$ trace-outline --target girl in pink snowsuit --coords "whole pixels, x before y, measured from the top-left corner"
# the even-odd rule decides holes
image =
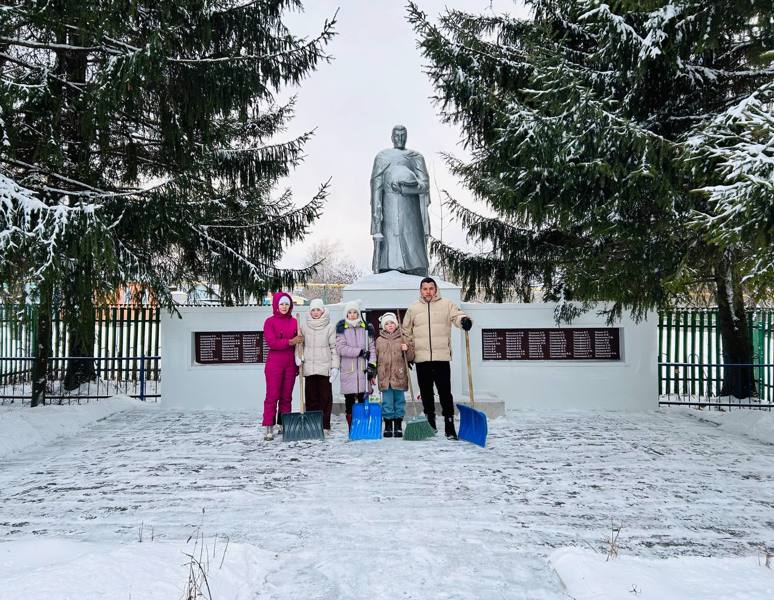
[[[264,325],[264,338],[269,348],[268,356],[265,365],[266,391],[262,424],[266,427],[266,439],[273,440],[273,427],[276,420],[281,427],[281,419],[276,419],[278,404],[280,415],[291,412],[292,392],[298,370],[295,361],[295,346],[304,339],[298,333],[298,323],[292,315],[293,303],[289,294],[282,292],[274,293],[272,301],[273,315],[266,319]]]

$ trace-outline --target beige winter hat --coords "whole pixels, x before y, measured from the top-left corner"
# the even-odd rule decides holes
[[[387,312],[382,315],[379,319],[380,326],[383,330],[388,322],[392,322],[399,326],[397,316],[391,312]]]

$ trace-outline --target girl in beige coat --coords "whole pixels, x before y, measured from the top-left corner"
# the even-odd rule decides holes
[[[402,421],[405,414],[405,392],[408,388],[408,379],[410,375],[406,369],[406,361],[413,361],[414,357],[413,345],[404,339],[395,314],[387,311],[380,319],[380,334],[375,343],[377,360],[378,385],[382,395],[382,411],[385,425],[384,437],[402,437]]]
[[[331,323],[328,312],[321,300],[317,299],[311,301],[309,314],[300,318],[300,327],[303,338],[303,345],[299,347],[297,363],[303,362],[306,408],[311,411],[323,411],[323,428],[328,432],[331,426],[332,392],[331,384],[339,374],[339,358],[336,348],[336,338],[335,325]]]

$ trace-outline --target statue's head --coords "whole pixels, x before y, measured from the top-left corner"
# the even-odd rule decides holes
[[[395,125],[392,130],[392,141],[395,149],[405,149],[407,137],[407,130],[405,126],[401,125]]]

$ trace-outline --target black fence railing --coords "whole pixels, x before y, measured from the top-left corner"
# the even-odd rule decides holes
[[[133,304],[94,307],[94,344],[92,349],[82,351],[95,357],[99,377],[114,379],[137,379],[139,356],[155,356],[160,354],[160,321],[161,309],[156,306]],[[37,341],[37,329],[38,307],[34,305],[11,306],[0,304],[0,357],[27,357],[34,354]],[[48,369],[58,377],[62,377],[68,363],[69,336],[60,310],[54,310],[50,316],[51,322],[50,352],[52,358]],[[16,366],[0,362],[0,386],[7,367]]]
[[[663,396],[684,396],[686,387],[696,390],[699,396],[710,396],[722,389],[718,384],[723,378],[723,371],[726,360],[720,331],[719,316],[716,308],[663,311],[659,312],[658,332],[659,348],[659,362],[671,368],[658,368],[659,394]],[[774,401],[774,368],[770,368],[774,360],[774,308],[760,308],[747,311],[746,316],[748,335],[752,345],[752,362],[757,365],[753,372],[757,397],[769,402]]]
[[[695,362],[658,362],[659,380],[670,379],[670,388],[666,394],[662,391],[658,402],[662,406],[681,406],[726,409],[753,409],[772,410],[774,405],[768,383],[772,378],[759,377],[759,373],[771,373],[774,369],[774,363],[728,364],[710,364]],[[724,393],[724,383],[728,383],[730,389],[748,389],[749,393],[747,397],[741,398]]]
[[[143,401],[158,401],[161,396],[161,379],[160,356],[129,356],[127,357],[61,357],[49,359],[48,371],[44,403],[49,404],[79,404],[85,402],[119,396],[125,396]],[[0,404],[29,404],[32,398],[32,387],[33,357],[0,357]],[[71,361],[85,361],[94,361],[95,377],[72,389],[66,389],[65,376],[67,364]],[[65,366],[59,367],[63,360]]]

